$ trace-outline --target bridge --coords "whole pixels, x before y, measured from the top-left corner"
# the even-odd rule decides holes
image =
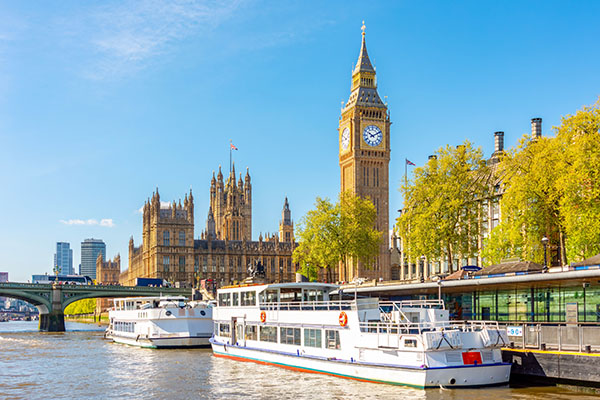
[[[126,286],[78,285],[58,284],[0,283],[0,297],[8,297],[23,300],[37,307],[39,311],[39,330],[46,332],[65,332],[64,309],[70,304],[79,300],[91,298],[114,298],[167,295],[181,295],[191,298],[192,288],[173,288],[136,286],[132,287]]]

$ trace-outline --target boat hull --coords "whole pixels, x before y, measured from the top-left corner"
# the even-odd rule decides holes
[[[135,337],[131,337],[116,335],[106,336],[111,339],[116,343],[124,344],[134,346],[145,348],[193,348],[210,347],[209,336],[203,337],[192,337],[188,336],[155,338]]]
[[[237,360],[278,366],[283,368],[300,371],[330,375],[343,378],[376,383],[382,383],[422,388],[449,387],[475,387],[501,385],[508,384],[511,365],[507,363],[455,366],[431,368],[424,367],[410,368],[388,365],[380,365],[372,363],[363,363],[352,360],[330,359],[289,353],[236,346],[221,343],[211,339],[212,350],[215,356]]]

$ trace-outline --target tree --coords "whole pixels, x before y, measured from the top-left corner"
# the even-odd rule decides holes
[[[415,168],[413,182],[406,182],[402,188],[404,192],[404,208],[395,225],[399,234],[409,251],[409,260],[424,255],[431,259],[448,260],[449,272],[453,272],[454,259],[470,257],[476,254],[478,249],[477,243],[479,231],[479,214],[480,200],[488,196],[489,185],[487,180],[489,172],[480,149],[476,149],[466,140],[464,144],[454,147],[448,146],[438,149],[425,166]]]
[[[300,271],[313,280],[317,278],[319,270],[324,267],[327,271],[327,278],[329,282],[333,281],[333,269],[341,265],[341,272],[340,279],[345,279],[348,275],[347,267],[350,259],[367,262],[377,255],[382,238],[382,233],[373,228],[376,217],[376,210],[372,202],[348,192],[340,193],[339,201],[333,205],[329,200],[317,197],[314,210],[310,210],[300,221],[297,227],[296,235],[299,244],[293,254],[293,261],[300,264]]]
[[[544,259],[541,238],[545,236],[550,239],[550,248],[558,248],[561,264],[583,259],[600,252],[600,136],[600,100],[593,106],[584,108],[573,116],[569,115],[563,118],[560,126],[554,128],[557,136],[534,138],[524,136],[517,147],[507,152],[499,167],[503,176],[504,193],[502,199],[502,221],[492,232],[484,247],[484,256],[494,263],[504,258],[516,256],[524,259],[543,263]]]
[[[66,307],[64,313],[69,315],[84,314],[90,314],[95,312],[96,306],[96,298],[90,298],[88,299],[83,299],[70,304]]]

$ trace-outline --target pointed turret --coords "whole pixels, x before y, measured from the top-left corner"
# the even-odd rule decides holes
[[[345,106],[345,110],[349,107],[358,105],[367,107],[386,108],[379,96],[377,91],[376,72],[371,62],[367,52],[365,34],[365,26],[363,20],[362,33],[362,42],[359,57],[356,65],[352,73],[352,84],[350,97]]]
[[[354,70],[353,75],[359,72],[364,72],[375,73],[375,70],[370,60],[367,52],[365,36],[365,30],[366,28],[363,20],[362,31],[362,43],[360,52],[358,60]]]

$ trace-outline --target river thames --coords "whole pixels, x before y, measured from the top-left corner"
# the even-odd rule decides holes
[[[519,388],[515,387],[451,390],[440,389],[420,390],[388,385],[359,382],[321,375],[296,372],[268,366],[233,361],[213,357],[210,349],[179,350],[165,350],[143,349],[115,344],[103,338],[103,326],[68,322],[66,333],[41,333],[37,331],[37,322],[10,322],[0,323],[0,399],[98,399],[117,398],[148,399],[240,399],[245,398],[282,399],[483,399],[490,400],[511,398],[524,399],[592,399],[597,397],[554,387]]]

